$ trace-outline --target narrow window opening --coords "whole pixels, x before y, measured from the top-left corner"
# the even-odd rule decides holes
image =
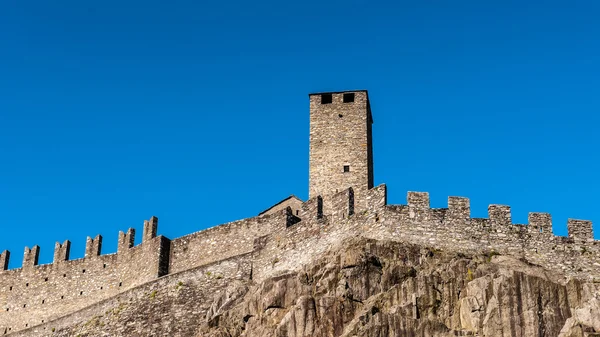
[[[341,118],[343,117],[343,114],[338,114],[338,117]]]
[[[101,286],[100,289],[101,290],[104,288]]]
[[[296,215],[299,215],[299,210],[296,210]]]
[[[321,104],[331,104],[332,102],[332,94],[322,94],[321,97]]]
[[[84,269],[83,268],[82,273],[85,273],[86,270]]]
[[[30,286],[29,285],[29,283],[26,283],[26,287]]]
[[[46,279],[43,281],[48,282],[48,278],[44,278]]]
[[[122,282],[120,282],[119,285],[120,288],[122,286]]]
[[[45,302],[45,300],[41,300],[43,301],[40,303],[44,304]]]
[[[28,327],[28,324],[26,322],[25,327]]]
[[[344,173],[350,172],[350,166],[348,165],[344,165],[343,170]]]
[[[13,287],[11,286],[10,285],[9,291],[12,291]]]
[[[104,263],[103,268],[106,268],[106,264],[105,265]]]
[[[9,310],[9,308],[6,308],[7,313]]]
[[[63,274],[63,277],[66,277],[66,274]]]
[[[83,295],[83,291],[82,292],[81,290],[80,295]]]
[[[61,296],[61,299],[64,299],[64,296]]]
[[[26,308],[26,304],[25,305],[24,303],[23,308]]]
[[[350,103],[354,102],[355,96],[355,94],[353,93],[346,93],[344,94],[343,95],[343,102],[346,103]]]

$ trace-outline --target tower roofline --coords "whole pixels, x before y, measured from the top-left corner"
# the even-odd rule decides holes
[[[341,93],[358,92],[366,92],[368,97],[368,90],[346,90],[344,91],[329,91],[319,92],[309,93],[309,96],[315,95],[326,94],[337,94]]]

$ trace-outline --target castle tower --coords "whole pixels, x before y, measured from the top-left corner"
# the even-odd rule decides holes
[[[310,161],[309,194],[310,198],[320,195],[327,196],[352,186],[356,200],[360,203],[361,195],[373,186],[372,119],[368,94],[366,90],[353,91],[318,93],[310,94]]]

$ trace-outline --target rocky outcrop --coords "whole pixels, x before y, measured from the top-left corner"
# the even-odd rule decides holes
[[[270,337],[326,337],[333,336],[354,337],[405,336],[456,336],[567,337],[600,336],[600,302],[598,296],[598,285],[564,278],[524,261],[497,255],[493,252],[472,256],[444,252],[407,244],[356,239],[345,243],[298,271],[274,276],[258,284],[232,286],[221,294],[217,294],[197,335],[205,337],[253,336]]]

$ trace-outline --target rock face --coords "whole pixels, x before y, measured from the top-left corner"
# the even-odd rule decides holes
[[[217,294],[203,324],[199,329],[197,336],[208,337],[250,336],[275,337],[342,336],[346,337],[415,336],[483,336],[548,337],[600,336],[600,302],[597,284],[565,279],[526,262],[490,253],[475,256],[447,253],[406,244],[358,239],[343,244],[344,249],[331,251],[300,270],[272,277],[258,284],[232,286],[221,294]]]

